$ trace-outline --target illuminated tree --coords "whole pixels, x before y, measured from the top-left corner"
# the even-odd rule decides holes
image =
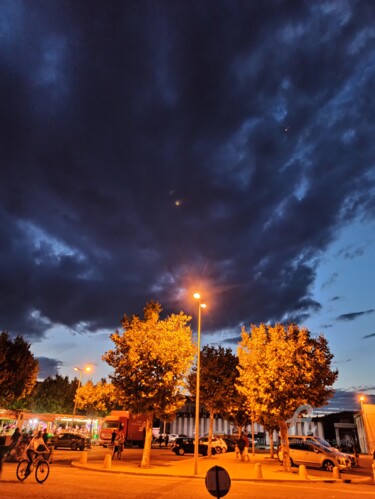
[[[212,346],[204,346],[201,351],[200,358],[200,401],[209,412],[208,456],[211,457],[212,453],[212,438],[214,418],[215,414],[222,414],[231,404],[236,390],[235,383],[238,373],[237,368],[238,360],[230,348],[225,349],[220,346],[216,347]],[[196,397],[196,366],[194,366],[188,377],[188,387],[192,396]]]
[[[104,417],[112,410],[118,408],[118,394],[113,384],[107,383],[105,379],[94,385],[91,380],[77,390],[75,400],[76,400],[77,408],[84,410],[88,414],[92,416],[97,416]]]
[[[32,390],[37,380],[37,376],[39,369],[39,364],[30,351],[30,344],[25,341],[21,336],[17,336],[12,342],[7,332],[0,333],[0,405],[7,406],[13,402],[26,397]]]
[[[326,339],[321,335],[316,338],[312,338],[308,330],[293,324],[287,326],[280,324],[273,326],[262,324],[258,327],[253,325],[249,333],[242,329],[242,340],[238,347],[240,379],[239,390],[245,395],[253,406],[255,414],[268,414],[273,416],[279,421],[284,458],[284,469],[290,470],[289,449],[287,435],[287,420],[291,418],[299,407],[309,404],[314,407],[319,407],[325,404],[332,395],[334,391],[330,388],[338,377],[338,371],[330,369],[333,356],[330,352]]]
[[[119,394],[121,404],[134,414],[145,414],[147,418],[144,450],[142,458],[141,467],[148,467],[150,462],[152,435],[152,425],[155,417],[160,418],[175,414],[183,405],[185,400],[183,390],[184,380],[193,361],[195,348],[192,343],[192,333],[188,324],[191,318],[181,312],[177,315],[173,314],[162,320],[160,319],[161,307],[158,302],[149,302],[144,309],[144,315],[143,319],[137,316],[124,316],[122,323],[123,330],[122,334],[117,331],[110,336],[116,347],[104,354],[103,359],[114,369],[114,373],[110,377]]]

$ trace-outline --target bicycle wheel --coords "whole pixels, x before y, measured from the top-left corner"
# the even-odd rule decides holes
[[[28,460],[25,459],[20,461],[17,467],[16,474],[18,480],[23,481],[27,478],[26,471],[28,463]]]
[[[38,483],[42,483],[48,478],[49,474],[49,466],[48,462],[44,460],[40,460],[37,465],[35,472],[35,476]]]

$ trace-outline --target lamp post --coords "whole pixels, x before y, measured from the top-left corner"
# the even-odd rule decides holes
[[[76,399],[77,393],[81,385],[82,375],[83,372],[90,372],[92,367],[88,366],[84,368],[74,367],[75,372],[76,371],[79,371],[79,378],[78,385],[75,396],[73,413],[72,422],[72,427],[73,429],[74,418],[75,420],[77,402]]]
[[[361,411],[361,417],[364,431],[365,443],[365,449],[366,455],[369,451],[369,445],[368,434],[366,424],[365,415],[363,407],[363,404],[365,400],[365,397],[363,396],[360,397]]]
[[[197,343],[197,364],[196,387],[196,394],[195,417],[195,430],[194,453],[194,474],[197,475],[198,473],[198,461],[199,439],[199,410],[200,400],[199,402],[200,394],[200,344],[201,322],[201,309],[206,307],[205,303],[201,303],[200,298],[201,298],[199,293],[195,293],[194,298],[198,300],[198,320]]]

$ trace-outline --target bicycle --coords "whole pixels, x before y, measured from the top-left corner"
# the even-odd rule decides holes
[[[30,472],[28,473],[26,472],[29,461],[26,459],[21,460],[17,466],[16,475],[19,481],[23,481],[35,470],[35,478],[38,483],[43,483],[48,479],[50,469],[48,461],[44,457],[45,452],[40,452],[37,456],[33,461],[30,466]]]

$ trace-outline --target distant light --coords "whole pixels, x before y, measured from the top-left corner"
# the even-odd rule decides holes
[[[193,295],[195,299],[200,299],[200,294],[198,293],[194,293],[194,295]]]
[[[83,371],[90,372],[92,368],[90,367],[92,366],[87,366],[83,368],[75,367],[74,368],[75,371]]]
[[[181,205],[181,201],[180,200],[176,200],[175,202],[175,206],[180,206]]]
[[[200,305],[201,308],[205,308],[208,306],[206,304],[202,303]]]

